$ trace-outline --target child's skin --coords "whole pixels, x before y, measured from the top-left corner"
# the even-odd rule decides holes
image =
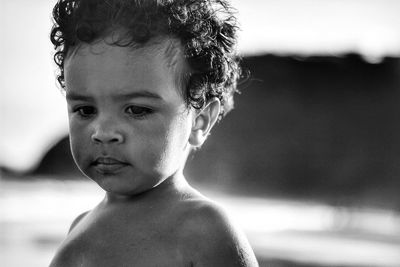
[[[105,198],[92,210],[80,216],[73,222],[69,234],[51,263],[51,267],[76,266],[119,266],[220,266],[259,266],[245,236],[233,226],[222,210],[190,186],[183,175],[183,169],[188,155],[192,149],[201,146],[218,118],[221,102],[216,98],[210,100],[204,108],[199,111],[187,105],[183,97],[178,74],[187,67],[178,41],[167,37],[151,42],[142,48],[122,47],[109,45],[103,40],[90,44],[82,44],[68,53],[65,63],[65,76],[72,152],[76,163],[83,172],[106,191]]]

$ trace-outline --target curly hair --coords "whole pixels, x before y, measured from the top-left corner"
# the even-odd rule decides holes
[[[187,104],[197,109],[201,109],[210,99],[217,97],[221,102],[221,112],[219,118],[221,118],[233,108],[233,96],[237,89],[237,82],[241,75],[240,60],[236,53],[236,35],[238,28],[234,10],[226,0],[58,0],[53,10],[54,23],[51,32],[50,38],[56,51],[53,59],[59,68],[57,79],[62,88],[65,88],[64,69],[64,61],[70,49],[81,43],[90,43],[111,34],[116,30],[123,29],[125,37],[114,41],[113,45],[124,46],[145,45],[153,38],[163,36],[177,38],[182,44],[184,56],[190,69],[183,91]]]

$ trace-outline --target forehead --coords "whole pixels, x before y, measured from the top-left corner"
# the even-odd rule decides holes
[[[114,45],[110,45],[107,39],[96,42],[92,44],[81,44],[69,52],[65,61],[65,73],[66,87],[67,95],[69,90],[86,90],[96,88],[100,91],[106,89],[114,90],[121,89],[138,89],[145,90],[173,89],[181,94],[181,78],[186,70],[186,62],[179,41],[169,38],[155,40],[146,46],[122,47]]]

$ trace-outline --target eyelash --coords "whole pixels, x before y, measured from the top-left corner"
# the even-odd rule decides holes
[[[125,110],[126,113],[135,118],[140,119],[144,118],[148,115],[152,114],[154,111],[151,109],[146,107],[134,106],[128,106]],[[79,106],[74,109],[73,112],[78,114],[81,118],[89,118],[97,113],[96,109],[94,107],[88,106]]]
[[[154,111],[151,109],[146,107],[136,106],[128,106],[125,110],[125,112],[134,117],[140,119],[144,118],[148,115],[152,114]],[[136,109],[136,111],[135,111],[132,110]],[[139,109],[139,112],[136,112],[138,111]]]
[[[73,111],[79,115],[80,117],[85,118],[89,118],[91,116],[96,114],[96,109],[94,107],[88,106],[82,106],[75,108]],[[91,111],[87,112],[89,108],[89,110]],[[86,109],[86,113],[85,111]]]

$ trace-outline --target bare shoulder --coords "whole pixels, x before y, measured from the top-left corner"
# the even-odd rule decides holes
[[[76,217],[73,221],[69,229],[68,233],[70,233],[79,222],[91,211],[87,211],[83,213]]]
[[[225,210],[213,202],[205,199],[199,199],[189,203],[189,208],[185,215],[185,220],[181,229],[182,241],[186,255],[190,255],[193,265],[197,267],[204,266],[256,267],[258,264],[253,252],[246,237],[238,227],[237,228],[225,211]]]

